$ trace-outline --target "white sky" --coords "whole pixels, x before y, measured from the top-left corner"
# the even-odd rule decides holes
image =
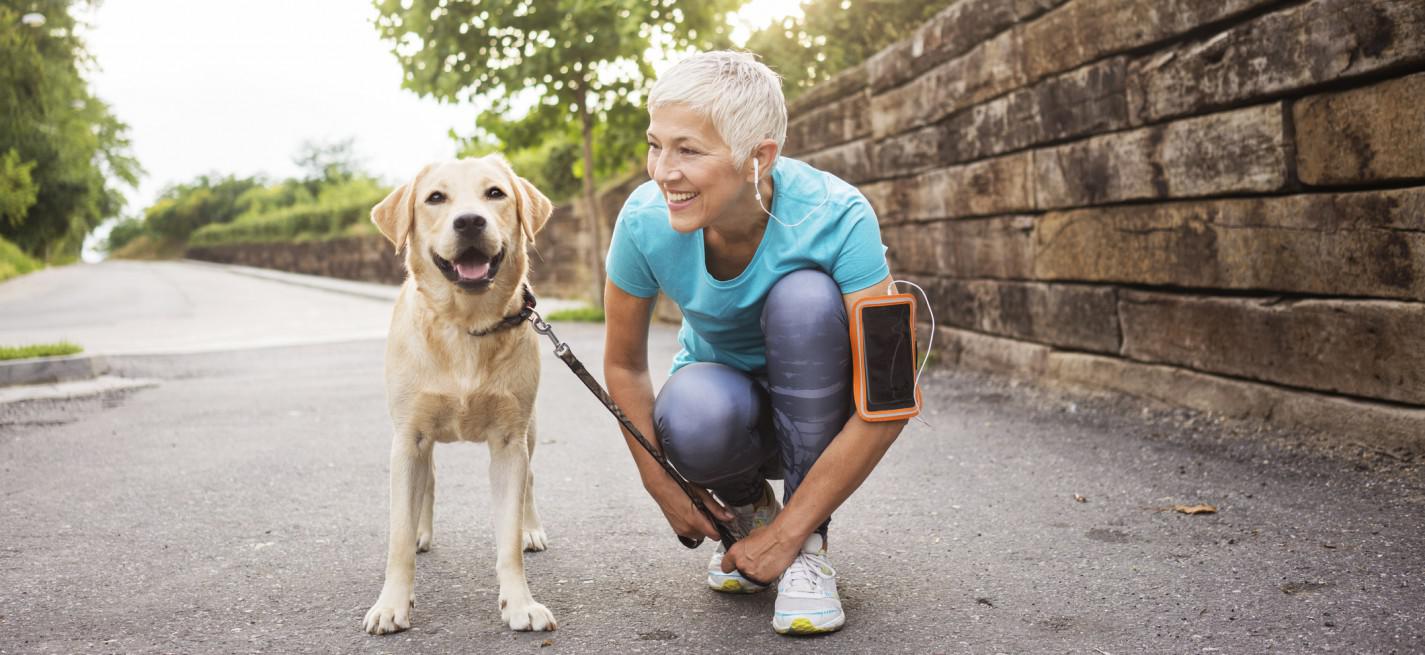
[[[88,75],[94,91],[130,129],[134,153],[147,172],[138,191],[129,193],[128,214],[139,214],[166,186],[209,172],[286,177],[299,173],[291,159],[304,140],[331,141],[352,137],[366,169],[390,181],[403,180],[429,161],[455,155],[449,130],[470,134],[478,109],[469,105],[446,105],[401,89],[401,68],[370,22],[375,13],[370,0],[107,0],[89,16],[85,39],[100,69]],[[751,30],[799,11],[799,0],[750,0],[734,19],[734,40],[744,42]]]

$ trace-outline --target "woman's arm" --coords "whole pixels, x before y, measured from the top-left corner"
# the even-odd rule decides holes
[[[756,531],[735,545],[723,559],[724,572],[737,570],[757,581],[774,581],[795,558],[804,542],[867,478],[905,426],[907,421],[866,422],[855,413],[819,457],[800,485],[789,503],[770,525]],[[863,298],[887,295],[887,288],[893,278],[889,277],[864,291],[844,295],[848,316],[855,302]]]
[[[604,298],[606,338],[604,365],[605,382],[611,397],[654,448],[661,448],[653,426],[654,397],[648,368],[647,343],[651,315],[655,298],[642,298],[628,294],[610,281],[606,283]],[[624,436],[646,489],[658,504],[676,534],[695,539],[706,537],[718,539],[717,530],[696,509],[679,487],[633,437],[624,429]],[[732,520],[732,516],[706,491],[698,490],[706,506],[721,520]]]

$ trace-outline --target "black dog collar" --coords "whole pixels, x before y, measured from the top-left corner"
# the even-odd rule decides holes
[[[480,330],[468,330],[471,337],[483,337],[516,327],[528,320],[536,305],[536,299],[527,283],[523,288],[524,305],[518,313],[504,317],[501,321],[488,329]]]

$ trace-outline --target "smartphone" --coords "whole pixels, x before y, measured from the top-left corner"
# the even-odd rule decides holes
[[[874,422],[909,419],[919,414],[920,398],[916,380],[918,358],[915,328],[915,298],[907,293],[859,300],[853,307],[851,338],[853,349],[853,390],[858,414],[865,420]]]

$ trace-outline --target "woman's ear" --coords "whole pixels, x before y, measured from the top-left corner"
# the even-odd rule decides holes
[[[423,167],[413,180],[397,187],[384,199],[371,210],[371,219],[381,233],[394,244],[396,253],[400,253],[404,247],[414,223],[415,197],[417,187],[421,179],[432,166],[428,165]]]
[[[755,183],[760,182],[759,177],[769,175],[773,165],[779,153],[779,148],[775,140],[769,138],[762,141],[754,148],[751,159],[756,162],[756,167],[752,166],[750,161],[747,169],[748,181]]]

